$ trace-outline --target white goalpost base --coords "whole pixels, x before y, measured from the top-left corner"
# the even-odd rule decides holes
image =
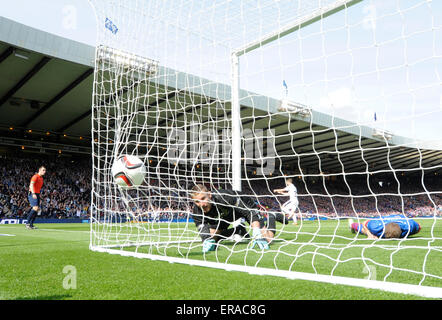
[[[405,284],[390,282],[371,280],[350,278],[337,276],[331,276],[291,271],[277,270],[266,268],[245,266],[198,260],[173,257],[155,255],[100,247],[95,247],[91,246],[90,250],[104,253],[115,254],[128,257],[143,258],[149,259],[155,261],[162,261],[172,263],[178,263],[193,266],[205,267],[230,271],[244,272],[253,275],[282,277],[292,280],[305,280],[325,283],[337,285],[344,285],[372,289],[381,290],[393,293],[406,294],[415,295],[428,298],[442,298],[442,288]]]

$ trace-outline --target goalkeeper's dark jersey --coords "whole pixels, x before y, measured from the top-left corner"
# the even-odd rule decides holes
[[[212,226],[219,226],[220,222],[228,225],[240,218],[244,218],[249,223],[256,221],[262,221],[262,217],[254,201],[250,197],[238,195],[236,192],[229,190],[217,190],[212,192],[212,196],[211,200],[212,204],[211,209],[205,214],[202,209],[195,205],[194,206],[192,214],[192,218],[197,226],[204,224]]]

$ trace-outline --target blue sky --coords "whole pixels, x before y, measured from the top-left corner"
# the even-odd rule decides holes
[[[383,128],[399,135],[426,140],[442,140],[441,124],[442,120],[442,1],[405,0],[391,1],[368,0],[349,9],[347,13],[338,14],[290,35],[275,43],[241,57],[241,88],[278,98],[288,98],[311,106],[316,110],[363,124]],[[129,35],[138,46],[133,49],[142,52],[148,48],[151,56],[167,66],[222,82],[228,82],[230,74],[228,52],[236,46],[243,36],[245,42],[263,32],[262,22],[242,28],[233,24],[252,11],[238,1],[202,1],[214,6],[201,15],[195,1],[169,1],[170,6],[161,6],[164,0],[150,0],[149,5],[150,18],[142,15],[132,20],[115,12],[104,13],[110,16],[119,24],[120,32],[118,37],[107,35],[107,40],[124,43],[123,38],[132,30],[124,30],[124,20],[135,25],[139,19],[146,19],[146,36]],[[93,9],[87,0],[16,0],[7,2],[0,10],[2,16],[45,31],[92,45],[96,44],[97,23]],[[211,24],[226,23],[225,28],[239,27],[238,35],[228,37]],[[232,11],[237,9],[244,10],[240,16],[234,18]],[[285,20],[291,17],[280,11],[274,11]],[[218,43],[206,42],[206,38],[217,37]],[[135,0],[125,0],[125,5],[130,6]],[[283,79],[287,84],[287,92],[283,86]],[[375,111],[378,118],[374,122]]]
[[[87,0],[15,0],[13,1],[5,1],[0,8],[0,14],[5,17],[27,25],[33,27],[61,36],[92,45],[96,44],[96,21],[93,9]]]

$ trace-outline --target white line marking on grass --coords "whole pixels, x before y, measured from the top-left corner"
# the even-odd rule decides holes
[[[50,231],[67,232],[85,233],[90,233],[90,230],[81,230],[77,231],[73,230],[53,229],[47,229],[37,228],[37,229],[32,231],[32,232],[41,231]],[[24,225],[20,224],[18,224],[14,226],[16,226],[24,229]],[[11,224],[8,228],[11,228],[12,225]],[[4,226],[0,225],[0,228]],[[10,230],[12,229],[8,229]]]
[[[17,235],[7,234],[0,234],[0,236],[9,236],[12,237]]]
[[[47,231],[53,231],[64,232],[83,233],[90,233],[90,231],[80,231],[82,230],[77,231],[71,230],[55,229],[43,229],[39,228],[36,230]]]

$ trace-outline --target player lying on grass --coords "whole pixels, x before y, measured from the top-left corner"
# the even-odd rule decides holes
[[[376,219],[372,219],[368,220],[363,223],[357,223],[353,222],[353,219],[349,219],[349,224],[352,232],[367,235],[368,238],[372,239],[385,238],[383,239],[401,238],[405,238],[411,235],[417,234],[420,231],[421,227],[415,220],[407,218],[403,215],[391,215]]]
[[[276,231],[276,220],[285,222],[284,217],[269,213],[267,227],[265,226],[264,219],[260,211],[251,198],[239,195],[235,192],[230,190],[219,190],[212,192],[202,184],[197,184],[192,188],[191,197],[195,205],[191,214],[203,243],[203,252],[213,251],[216,247],[216,243],[231,236],[236,233],[244,235],[246,231],[243,225],[234,225],[235,222],[242,218],[252,227],[252,248],[257,245],[261,249],[269,249],[269,244],[272,240]],[[233,228],[228,228],[233,224]]]

